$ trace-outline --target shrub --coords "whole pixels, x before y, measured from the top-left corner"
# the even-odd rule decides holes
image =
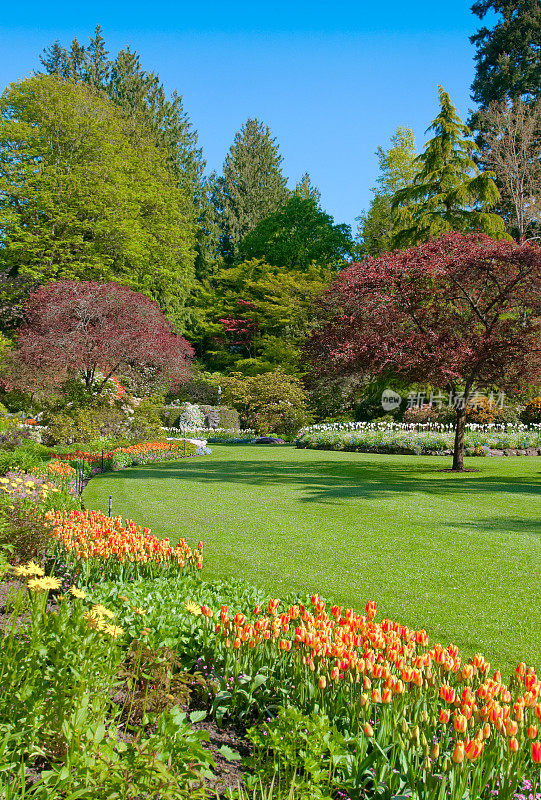
[[[238,410],[243,427],[256,429],[262,434],[273,432],[278,434],[295,432],[308,421],[307,403],[308,397],[298,377],[287,374],[279,368],[273,371],[253,376],[245,376],[238,372],[229,377],[223,379],[224,397]]]
[[[522,416],[526,423],[541,423],[541,396],[538,396],[529,401],[525,407]]]
[[[49,535],[38,516],[28,510],[24,503],[15,501],[7,497],[0,497],[0,551],[8,552],[10,560],[14,563],[40,558],[46,552],[50,539]]]
[[[198,405],[187,402],[180,405],[180,414],[178,420],[178,425],[184,427],[202,427],[204,424],[204,416]]]
[[[135,439],[161,438],[162,434],[160,417],[161,399],[145,398],[138,400],[112,400],[100,397],[95,399],[86,407],[65,410],[52,414],[48,419],[48,428],[44,436],[48,445],[69,444],[76,442],[86,443],[104,437]]]
[[[424,406],[414,407],[404,410],[403,419],[404,423],[417,424],[424,424],[439,421],[439,416],[438,409],[432,405],[422,405]]]

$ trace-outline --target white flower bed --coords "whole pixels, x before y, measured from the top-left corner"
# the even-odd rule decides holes
[[[414,425],[403,423],[335,423],[315,425],[302,429],[297,436],[297,445],[301,447],[354,451],[383,452],[410,452],[418,454],[445,453],[453,450],[454,442],[454,426],[433,424]],[[472,455],[486,455],[491,450],[520,450],[541,448],[541,425],[515,425],[505,424],[484,426],[473,424],[466,425],[465,444],[466,453]]]

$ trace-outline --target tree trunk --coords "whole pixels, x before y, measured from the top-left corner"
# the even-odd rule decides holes
[[[464,440],[466,416],[466,408],[456,408],[456,421],[455,436],[452,471],[464,471],[464,466],[463,462],[464,456]]]

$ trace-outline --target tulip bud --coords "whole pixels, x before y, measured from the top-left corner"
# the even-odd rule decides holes
[[[455,747],[453,752],[452,759],[455,764],[461,764],[464,759],[464,742],[458,742]]]
[[[431,753],[431,758],[435,761],[439,758],[440,750],[439,745],[435,744],[432,748]]]
[[[537,735],[537,725],[530,725],[527,730],[527,734],[526,734],[529,739],[535,739]]]
[[[514,753],[518,751],[519,747],[519,745],[517,740],[514,736],[510,738],[509,743],[509,750]]]
[[[372,727],[369,723],[364,723],[362,728],[364,733],[368,738],[372,738],[374,735],[374,731]]]
[[[409,732],[409,727],[407,721],[404,719],[402,723],[402,731],[404,734],[408,734]]]

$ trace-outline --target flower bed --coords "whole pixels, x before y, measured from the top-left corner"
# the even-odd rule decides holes
[[[156,574],[157,570],[170,569],[202,569],[202,543],[193,551],[184,539],[180,539],[176,547],[172,546],[169,538],[158,540],[149,529],[138,526],[131,520],[123,521],[121,517],[111,518],[98,511],[50,511],[44,514],[44,521],[50,529],[52,538],[64,558],[68,558],[74,566],[80,566],[87,579],[92,573],[102,576],[107,573],[125,577],[129,574]],[[136,566],[146,566],[144,570],[136,570]]]
[[[261,593],[251,587],[192,582],[184,583],[145,582],[127,588],[106,586],[95,596],[115,608],[121,624],[135,636],[143,624],[135,620],[132,606],[145,607],[145,630],[153,647],[164,643],[197,660],[195,664],[220,685],[211,710],[221,723],[267,719],[269,729],[280,707],[293,705],[302,711],[300,728],[317,718],[326,717],[335,729],[335,752],[342,752],[342,770],[337,769],[333,779],[346,797],[372,797],[385,786],[389,796],[469,798],[512,798],[519,788],[539,783],[541,756],[541,682],[533,668],[521,663],[508,681],[478,653],[466,660],[454,645],[430,644],[427,633],[388,619],[377,621],[375,603],[367,602],[365,613],[326,604],[318,595],[283,604],[277,599],[263,600]],[[374,771],[364,775],[363,794],[355,794],[347,776],[346,762],[360,766],[366,758]]]
[[[450,426],[430,424],[420,426],[392,423],[381,425],[366,423],[338,423],[340,424],[312,426],[301,430],[296,440],[297,447],[302,448],[339,450],[355,452],[400,453],[404,454],[445,455],[452,453],[454,442],[454,432]],[[528,451],[529,456],[541,453],[541,428],[537,426],[497,426],[467,425],[465,436],[465,453],[470,456],[485,456],[495,452],[502,455],[504,450],[511,454]]]
[[[75,450],[61,454],[52,454],[55,459],[72,462],[81,460],[91,465],[99,465],[103,464],[103,468],[117,470],[128,466],[152,463],[160,461],[178,459],[198,454],[196,446],[189,442],[146,442],[124,447],[119,447],[112,450],[104,450],[103,452]]]
[[[251,429],[217,428],[187,427],[179,426],[179,428],[169,427],[162,428],[168,437],[188,437],[198,439],[204,439],[211,442],[217,443],[235,441],[253,441],[257,434],[255,430]]]

